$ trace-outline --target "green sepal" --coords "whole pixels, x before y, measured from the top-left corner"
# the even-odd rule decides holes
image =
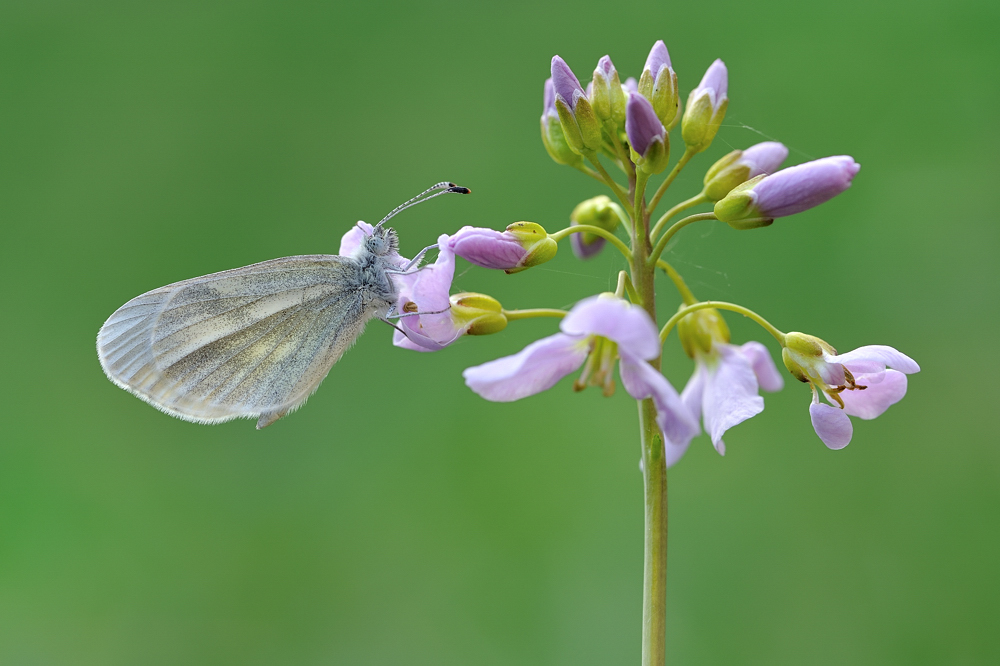
[[[653,85],[651,95],[651,100],[655,113],[665,127],[669,127],[676,119],[678,113],[679,99],[677,88],[677,75],[668,67],[664,67],[661,71]]]
[[[560,122],[556,118],[549,117],[541,119],[541,132],[543,144],[550,157],[557,163],[575,167],[583,164],[583,159],[580,154],[572,150],[568,144]]]
[[[747,180],[750,172],[750,166],[738,163],[739,158],[743,155],[741,150],[734,150],[716,162],[705,175],[704,182],[703,196],[710,201],[719,201],[726,197],[732,190]]]
[[[499,332],[506,328],[508,322],[502,311],[502,306],[497,300],[485,294],[469,292],[452,295],[449,299],[451,306],[451,314],[454,322],[466,328],[466,335],[485,335]]]
[[[665,135],[663,140],[656,139],[648,146],[645,157],[639,155],[630,147],[631,157],[637,168],[641,169],[646,173],[651,175],[659,173],[665,170],[668,165],[670,148],[669,141],[669,135]]]
[[[641,74],[637,87],[637,92],[652,103],[654,83],[650,70],[646,69]]]
[[[516,238],[527,252],[526,257],[521,261],[519,266],[504,270],[508,274],[513,274],[548,261],[556,255],[558,248],[557,242],[550,237],[541,225],[532,222],[520,221],[507,226],[506,231]]]
[[[609,83],[605,78],[602,72],[598,69],[594,73],[591,96],[590,97],[593,110],[597,117],[603,121],[608,121],[611,117],[611,105]]]
[[[589,100],[585,97],[579,97],[576,104],[575,117],[579,127],[584,147],[592,151],[597,151],[601,149],[603,143],[601,123],[596,114]]]
[[[678,335],[685,353],[692,359],[698,355],[711,353],[714,343],[729,343],[731,338],[730,330],[718,310],[710,308],[693,312],[680,320],[677,325]],[[680,310],[687,306],[682,304]]]
[[[582,155],[586,151],[580,129],[576,119],[572,111],[566,103],[559,97],[557,97],[555,103],[556,108],[565,139],[568,147],[575,152]]]

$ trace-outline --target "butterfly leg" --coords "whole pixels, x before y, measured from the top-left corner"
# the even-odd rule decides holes
[[[431,250],[438,248],[438,244],[433,244],[421,250],[402,270],[404,273],[411,270],[414,266],[418,265],[426,253]]]

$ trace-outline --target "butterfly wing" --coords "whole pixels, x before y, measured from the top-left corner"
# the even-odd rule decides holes
[[[113,382],[170,415],[200,423],[218,423],[241,417],[256,418],[261,429],[304,403],[377,310],[363,305],[356,288],[358,264],[350,258],[330,255],[307,255],[277,259],[175,283],[140,295],[119,308],[102,327],[98,336],[98,354],[104,371]]]

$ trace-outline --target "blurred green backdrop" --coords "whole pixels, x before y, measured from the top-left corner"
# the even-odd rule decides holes
[[[905,400],[874,422],[857,422],[854,442],[842,452],[827,451],[809,427],[809,390],[791,380],[762,415],[730,431],[725,459],[702,436],[670,475],[669,641],[674,664],[980,664],[1000,662],[1000,569],[997,565],[1000,455],[995,427],[997,356],[982,350],[997,335],[997,179],[1000,5],[990,0],[916,3],[857,0],[824,4],[783,1],[763,3],[542,3],[5,2],[0,10],[0,190],[4,423],[0,448],[0,664],[630,664],[639,658],[642,562],[642,497],[635,406],[625,395],[573,394],[568,383],[518,404],[488,404],[463,387],[461,369],[516,350],[555,329],[552,321],[519,322],[500,335],[466,340],[439,354],[419,354],[390,347],[389,328],[375,322],[302,411],[260,433],[246,420],[208,428],[169,418],[114,387],[99,370],[93,340],[102,321],[129,298],[169,282],[289,254],[337,252],[340,236],[358,219],[374,221],[399,202],[441,178],[473,187],[474,196],[435,201],[398,219],[405,254],[466,223],[500,228],[521,218],[559,229],[575,202],[601,192],[594,182],[547,159],[538,137],[542,85],[552,54],[563,55],[585,81],[599,57],[609,52],[622,75],[637,74],[654,39],[666,39],[685,95],[715,56],[729,64],[731,108],[715,145],[679,178],[673,197],[696,193],[704,168],[727,151],[773,136],[791,146],[791,163],[831,154],[851,153],[864,167],[849,192],[821,208],[745,234],[709,223],[683,231],[668,255],[700,297],[744,302],[783,328],[817,333],[843,350],[874,342],[895,345],[922,363]],[[460,265],[455,288],[493,293],[508,307],[564,306],[611,285],[621,263],[610,251],[584,265],[565,248],[553,262],[513,277]],[[680,388],[692,369],[675,344],[667,347],[667,375]],[[736,341],[765,337],[748,322],[729,316]],[[661,313],[678,303],[664,280]]]

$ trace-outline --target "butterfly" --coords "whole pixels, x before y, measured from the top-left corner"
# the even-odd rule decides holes
[[[394,313],[397,291],[391,275],[412,272],[431,245],[409,262],[398,255],[398,235],[383,223],[402,210],[444,193],[470,193],[469,189],[443,181],[394,209],[377,224],[350,255],[304,255],[280,258],[177,282],[139,295],[116,310],[101,327],[97,339],[98,356],[104,372],[113,383],[168,414],[194,423],[215,424],[238,418],[255,418],[260,430],[303,405],[373,317],[389,322]]]

